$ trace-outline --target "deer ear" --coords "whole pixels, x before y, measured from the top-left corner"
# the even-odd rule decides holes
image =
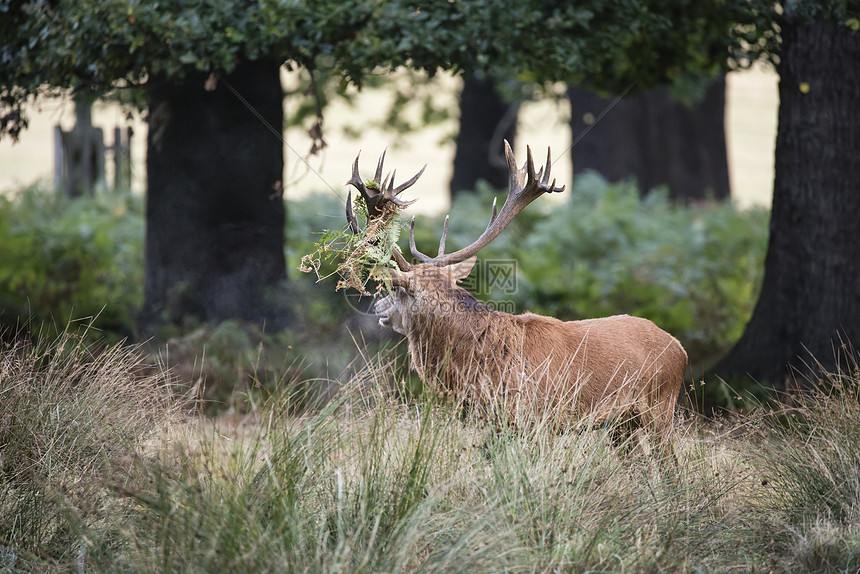
[[[463,261],[447,266],[447,269],[453,282],[458,282],[466,278],[472,270],[477,260],[477,256],[473,256]]]

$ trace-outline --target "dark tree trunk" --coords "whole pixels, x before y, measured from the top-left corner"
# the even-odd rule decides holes
[[[834,353],[844,343],[860,345],[860,120],[860,36],[846,27],[826,22],[803,23],[786,20],[781,27],[782,51],[778,69],[780,101],[775,159],[775,178],[769,241],[762,290],[752,317],[737,345],[713,370],[722,377],[747,376],[785,388],[792,367],[804,372],[811,355],[829,369],[835,365]],[[802,376],[797,383],[802,386],[805,381]]]
[[[508,181],[508,173],[504,155],[503,139],[507,139],[513,146],[516,133],[517,104],[507,104],[498,93],[493,80],[467,76],[460,98],[460,129],[456,139],[456,150],[450,187],[452,199],[457,193],[474,190],[478,180],[484,180],[492,186],[498,188],[506,188]]]
[[[282,144],[254,113],[279,130],[283,123],[282,95],[277,62],[245,62],[226,78],[254,109],[253,113],[220,80],[212,91],[205,90],[206,76],[194,75],[182,83],[151,82],[147,168],[148,183],[147,204],[145,302],[141,322],[144,329],[163,322],[176,322],[189,315],[212,322],[232,317],[278,325],[282,317],[265,300],[266,293],[286,278],[284,251],[284,206],[280,191],[283,168]]]
[[[682,200],[721,199],[729,197],[730,193],[724,123],[725,93],[725,78],[720,78],[709,86],[702,101],[691,108],[674,100],[668,89],[661,88],[620,101],[606,111],[614,99],[603,98],[585,89],[571,88],[568,93],[571,104],[571,131],[574,139],[585,133],[572,149],[574,170],[595,169],[611,182],[635,177],[643,194],[658,185],[667,185],[673,198]],[[605,116],[597,119],[606,110]]]

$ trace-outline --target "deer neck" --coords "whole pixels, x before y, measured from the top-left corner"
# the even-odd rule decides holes
[[[436,377],[445,378],[445,373],[461,364],[471,364],[475,362],[475,355],[494,318],[501,314],[485,303],[481,302],[464,289],[455,287],[446,292],[444,297],[435,297],[431,300],[420,303],[411,317],[408,338],[413,367],[423,377]]]

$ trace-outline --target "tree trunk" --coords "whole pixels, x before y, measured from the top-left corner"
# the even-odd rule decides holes
[[[513,146],[516,133],[517,104],[508,104],[497,92],[495,80],[468,76],[465,80],[460,99],[460,129],[456,139],[456,150],[450,187],[452,199],[457,193],[474,190],[478,180],[484,180],[492,186],[499,189],[506,188],[508,183],[508,173],[504,155],[503,139],[507,139]]]
[[[265,294],[286,278],[284,251],[284,206],[280,190],[283,167],[282,144],[254,112],[277,130],[283,125],[282,93],[277,62],[244,62],[225,79],[247,100],[252,112],[227,87],[223,79],[213,87],[205,76],[196,74],[179,83],[151,81],[147,166],[148,188],[147,196],[145,302],[140,322],[144,330],[162,322],[177,322],[190,315],[209,322],[232,318],[267,322],[272,327],[284,323],[274,306],[265,302]]]
[[[860,344],[860,186],[860,37],[849,28],[828,22],[796,22],[786,18],[781,28],[782,50],[778,72],[780,101],[775,159],[775,178],[769,240],[762,290],[750,322],[733,350],[713,370],[723,378],[747,375],[759,381],[771,382],[778,389],[794,386],[789,377],[793,368],[805,373],[812,356],[826,368],[835,367],[835,352],[844,344]],[[800,376],[795,383],[803,387],[809,381]]]
[[[721,77],[709,86],[702,101],[691,108],[674,100],[667,88],[661,88],[620,101],[610,108],[613,99],[601,97],[585,89],[571,88],[568,93],[571,104],[571,130],[574,138],[584,135],[571,150],[575,172],[591,168],[613,182],[635,176],[642,194],[659,185],[667,185],[673,198],[686,201],[729,198],[730,192],[724,122],[725,96],[725,78]],[[597,119],[606,110],[605,116]]]

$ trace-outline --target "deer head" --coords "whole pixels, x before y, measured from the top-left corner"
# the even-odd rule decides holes
[[[527,160],[521,168],[517,168],[516,161],[509,143],[505,141],[505,153],[509,170],[509,182],[506,200],[499,212],[494,199],[490,220],[486,229],[471,245],[452,253],[444,253],[448,229],[448,216],[445,220],[437,254],[434,258],[422,253],[416,247],[414,233],[414,216],[411,223],[409,240],[411,253],[421,263],[414,266],[408,263],[398,250],[392,254],[399,268],[391,273],[393,289],[390,295],[377,303],[375,309],[380,318],[380,326],[389,326],[401,334],[408,334],[411,316],[417,313],[440,313],[453,306],[448,301],[480,303],[455,283],[467,277],[475,263],[475,255],[497,237],[527,205],[545,193],[562,192],[566,187],[557,187],[555,178],[550,184],[552,160],[549,148],[545,166],[536,172],[530,148],[527,148]],[[412,185],[423,172],[423,168],[417,175],[397,188],[393,188],[393,174],[387,188],[383,183],[382,190],[372,195],[358,175],[358,157],[355,159],[352,177],[347,183],[355,186],[366,200],[370,197],[375,210],[379,211],[386,200],[401,205],[408,205],[415,201],[404,202],[396,197],[397,193]],[[347,218],[354,232],[358,230],[348,199]],[[376,174],[377,182],[382,173],[383,152],[378,164]]]
[[[416,319],[438,318],[464,310],[484,306],[457,283],[468,276],[477,259],[473,256],[463,261],[440,267],[429,265],[417,265],[394,273],[392,278],[393,288],[390,294],[377,302],[374,309],[379,318],[379,326],[388,327],[407,337]]]

